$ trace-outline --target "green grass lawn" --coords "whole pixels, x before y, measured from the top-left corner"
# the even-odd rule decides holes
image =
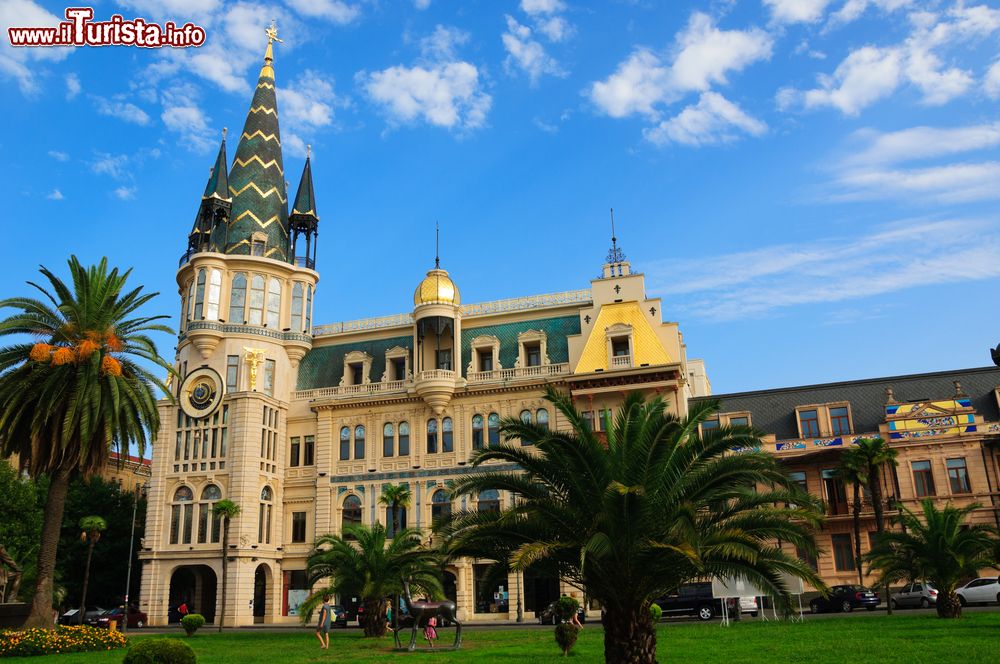
[[[814,620],[799,624],[744,622],[725,629],[717,624],[662,625],[658,632],[658,653],[660,662],[763,662],[773,664],[797,661],[813,663],[822,662],[869,661],[878,662],[960,661],[964,663],[1000,661],[1000,613],[975,613],[956,621],[945,621],[932,616],[905,615]],[[462,662],[563,662],[550,629],[477,630],[473,627],[466,630],[462,651],[408,654],[392,652],[392,636],[379,640],[365,640],[357,630],[331,632],[330,651],[320,651],[312,632],[298,630],[281,633],[203,631],[187,641],[196,650],[200,664],[282,664],[286,662],[399,662],[411,659]],[[10,659],[6,661],[40,664],[119,664],[125,650],[107,652]],[[599,662],[603,659],[602,631],[598,624],[588,624],[574,650],[574,661]],[[454,637],[451,629],[440,629],[441,645]]]

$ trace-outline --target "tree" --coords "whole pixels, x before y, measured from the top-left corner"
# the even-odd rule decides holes
[[[148,436],[155,436],[160,426],[154,393],[157,388],[169,396],[165,385],[136,359],[172,371],[170,365],[158,353],[149,333],[156,331],[172,334],[169,328],[156,322],[166,316],[132,316],[157,294],[142,294],[142,288],[124,290],[130,271],[109,270],[105,258],[97,266],[83,267],[75,256],[68,261],[71,281],[68,285],[44,267],[40,268],[52,290],[30,283],[45,296],[43,300],[21,297],[0,300],[0,308],[11,308],[19,311],[0,322],[0,335],[27,335],[38,342],[20,342],[0,349],[0,452],[4,456],[18,454],[20,465],[35,477],[46,473],[50,478],[38,556],[36,588],[27,626],[51,628],[53,583],[60,528],[69,482],[74,476],[94,474],[106,464],[112,448],[125,455],[133,445],[143,454]]]
[[[602,604],[606,662],[655,663],[656,635],[649,608],[652,601],[692,580],[710,577],[745,578],[788,605],[790,600],[781,574],[803,578],[821,589],[823,585],[813,569],[774,544],[777,540],[815,553],[812,529],[822,518],[816,501],[794,487],[771,456],[748,450],[760,444],[759,436],[749,427],[724,427],[699,438],[699,424],[717,410],[717,402],[701,402],[683,419],[667,413],[661,397],[645,401],[639,393],[628,394],[615,420],[605,419],[606,440],[594,432],[568,397],[549,387],[546,396],[562,414],[572,431],[555,431],[510,417],[500,424],[506,442],[474,454],[472,464],[479,471],[455,481],[452,493],[475,495],[484,490],[509,491],[516,499],[504,510],[460,513],[444,529],[459,554],[492,559],[519,570],[543,563]],[[487,463],[493,461],[517,464],[521,471],[495,470]]]
[[[100,539],[102,534],[107,528],[107,523],[102,517],[94,515],[82,517],[79,523],[81,531],[81,540],[87,542],[87,554],[80,605],[80,610],[78,616],[78,621],[82,626],[86,608],[87,592],[93,551],[96,544]]]
[[[220,611],[218,629],[220,633],[223,628],[225,614],[228,573],[228,555],[231,520],[237,517],[241,511],[240,505],[228,499],[222,499],[213,504],[213,514],[218,518],[222,518],[223,535],[222,540],[222,575]]]
[[[390,483],[383,486],[381,494],[379,498],[379,503],[390,508],[392,516],[392,528],[390,536],[393,536],[400,531],[401,523],[401,517],[400,510],[410,508],[412,501],[412,494],[409,488],[403,484],[392,484]]]
[[[363,608],[362,618],[365,637],[383,636],[386,630],[385,611],[386,598],[401,593],[403,579],[407,580],[412,588],[436,597],[442,596],[442,588],[438,553],[423,546],[420,531],[416,529],[402,529],[390,541],[383,525],[377,522],[374,526],[356,525],[346,527],[341,535],[328,534],[317,539],[316,546],[307,563],[311,584],[329,578],[328,586],[312,594],[299,608],[304,622],[308,619],[324,594],[361,597]]]
[[[978,576],[980,569],[998,565],[998,552],[997,529],[981,524],[970,525],[966,523],[968,515],[980,507],[977,503],[958,508],[948,505],[939,510],[932,499],[924,499],[921,504],[921,516],[903,507],[894,520],[904,530],[888,532],[880,536],[866,558],[871,571],[879,571],[883,583],[921,579],[930,582],[938,591],[936,606],[940,618],[961,618],[961,604],[955,590],[963,579]]]
[[[883,466],[896,467],[897,450],[892,448],[880,437],[858,439],[852,450],[857,464],[863,473],[867,475],[866,484],[870,492],[875,518],[877,538],[881,537],[885,531],[885,506],[883,501],[881,483],[881,470]],[[883,591],[886,601],[886,609],[888,614],[892,614],[892,605],[888,583],[883,586]]]
[[[26,589],[32,575],[39,542],[43,513],[39,498],[41,491],[37,484],[20,476],[14,467],[4,461],[0,460],[0,510],[0,546],[21,570],[20,589]],[[6,585],[0,583],[0,603],[20,601],[18,589],[12,578],[8,577]],[[2,576],[2,564],[0,564],[0,576]]]
[[[853,488],[853,503],[852,508],[854,547],[854,556],[859,585],[863,585],[863,565],[861,549],[861,524],[862,486],[867,484],[868,477],[862,456],[857,448],[849,448],[842,453],[836,472],[838,477],[843,481],[851,483]]]

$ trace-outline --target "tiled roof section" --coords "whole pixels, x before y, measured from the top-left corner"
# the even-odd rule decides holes
[[[632,329],[633,366],[660,365],[671,363],[671,359],[639,306],[637,301],[609,304],[602,306],[584,348],[577,366],[573,369],[574,373],[588,373],[598,370],[609,370],[606,329],[615,325],[625,325]]]
[[[343,376],[345,355],[353,351],[361,351],[372,356],[371,372],[369,378],[369,382],[379,382],[385,370],[385,351],[398,346],[405,348],[412,346],[412,337],[404,336],[392,338],[316,347],[309,351],[300,362],[298,373],[297,390],[306,390],[338,386]]]
[[[898,402],[951,399],[955,393],[954,381],[959,381],[963,391],[970,396],[976,412],[988,421],[997,421],[1000,417],[994,389],[1000,386],[1000,366],[969,369],[879,378],[739,393],[715,395],[694,400],[718,399],[721,403],[721,412],[750,411],[753,427],[766,433],[774,433],[779,440],[799,438],[795,412],[796,406],[842,401],[850,401],[854,432],[859,433],[875,432],[884,420],[885,390],[891,387]]]
[[[550,364],[565,363],[569,361],[567,336],[580,334],[581,330],[579,316],[557,317],[476,327],[463,327],[461,342],[462,351],[461,368],[463,376],[467,374],[467,368],[471,360],[471,340],[479,336],[496,336],[500,342],[499,363],[504,368],[513,368],[519,355],[518,334],[533,330],[540,330],[546,333],[546,349]]]

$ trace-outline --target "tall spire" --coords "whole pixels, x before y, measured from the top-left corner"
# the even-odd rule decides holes
[[[612,207],[610,210],[612,235],[611,237],[612,245],[607,255],[606,262],[610,264],[620,263],[625,261],[625,257],[624,253],[617,245],[617,241],[615,227],[614,212]]]
[[[221,144],[214,165],[211,170],[191,234],[189,236],[189,250],[194,251],[208,250],[217,251],[216,241],[219,235],[224,233],[225,222],[230,212],[232,201],[228,190],[229,186],[226,150],[226,131],[224,127]]]
[[[311,146],[307,146],[307,157],[289,219],[292,247],[291,259],[298,264],[302,258],[306,268],[315,269],[315,252],[319,218],[317,212],[311,170]],[[304,236],[306,241],[304,256],[296,256],[299,252],[299,236]]]
[[[289,231],[287,207],[287,191],[285,183],[275,91],[275,78],[273,66],[273,42],[282,42],[277,37],[277,30],[273,22],[266,32],[268,41],[259,78],[237,149],[230,177],[229,191],[233,198],[231,219],[225,244],[225,253],[241,255],[260,255],[282,261],[289,261]]]
[[[439,240],[439,224],[437,221],[435,224],[436,241],[435,248],[435,269],[440,269]]]

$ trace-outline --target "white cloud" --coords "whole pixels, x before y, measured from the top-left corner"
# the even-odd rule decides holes
[[[3,0],[0,4],[0,31],[3,35],[0,39],[0,76],[15,80],[22,94],[27,95],[34,95],[40,92],[38,77],[46,72],[39,62],[57,62],[66,58],[72,49],[68,47],[53,47],[15,48],[10,45],[8,38],[8,27],[55,27],[61,19],[48,11],[32,0]]]
[[[883,49],[867,46],[851,52],[831,75],[819,75],[820,87],[805,92],[802,98],[806,108],[829,106],[837,108],[845,115],[856,116],[867,106],[892,94],[900,84],[902,72],[902,54],[898,48]]]
[[[575,28],[564,18],[560,16],[554,16],[546,18],[540,19],[535,22],[535,29],[544,35],[552,42],[560,42],[565,41],[574,34]]]
[[[196,152],[205,152],[214,147],[214,131],[210,128],[208,119],[193,99],[189,96],[173,91],[164,95],[163,108],[161,119],[168,130],[178,134],[181,142],[184,146]]]
[[[50,150],[47,155],[58,161],[63,162],[67,162],[69,159],[69,155],[63,151]]]
[[[121,200],[129,200],[134,199],[137,188],[133,187],[120,186],[112,191],[113,195]]]
[[[362,71],[357,76],[359,83],[374,102],[382,106],[392,124],[411,123],[422,120],[436,126],[459,130],[470,130],[484,126],[492,101],[491,96],[483,91],[478,68],[466,61],[453,61],[424,66],[407,67],[400,65],[370,73]]]
[[[504,64],[508,71],[518,68],[524,71],[528,76],[532,84],[536,84],[542,75],[547,74],[561,76],[565,74],[555,60],[547,54],[543,46],[536,40],[532,39],[532,32],[530,28],[517,22],[512,16],[506,15],[507,30],[502,36],[502,41],[508,54]]]
[[[64,200],[64,196],[59,189],[54,189],[45,197],[49,200],[54,200],[59,201]]]
[[[902,8],[908,7],[913,4],[913,0],[847,0],[840,9],[832,14],[830,18],[830,26],[834,27],[852,22],[858,18],[873,5],[885,13],[890,13]]]
[[[70,73],[65,76],[65,82],[67,90],[66,93],[66,100],[73,100],[81,91],[82,87],[78,77],[75,73]]]
[[[763,0],[764,5],[768,7],[771,13],[773,21],[777,23],[789,23],[814,22],[820,19],[831,0]]]
[[[113,155],[109,153],[98,153],[96,158],[91,164],[92,170],[98,174],[105,174],[115,179],[122,179],[127,176],[126,167],[129,160],[127,155]]]
[[[965,203],[975,201],[1000,199],[1000,192],[996,185],[1000,178],[1000,162],[950,164],[916,169],[869,169],[847,172],[838,177],[836,184],[841,191],[833,196],[833,200],[848,201],[895,198],[912,201],[915,197],[940,203]]]
[[[349,101],[336,96],[333,79],[327,79],[321,74],[312,70],[307,70],[287,88],[279,88],[277,92],[281,104],[282,146],[286,153],[305,156],[307,139],[313,136],[318,129],[332,125],[335,118],[335,109],[347,106]]]
[[[435,28],[434,32],[420,40],[419,45],[423,56],[435,60],[450,60],[456,57],[457,48],[467,43],[470,38],[469,33],[454,27],[449,27],[438,24]]]
[[[655,117],[659,115],[656,105],[673,98],[670,71],[653,52],[646,49],[637,49],[626,60],[619,64],[617,70],[605,80],[593,83],[590,90],[590,98],[600,110],[611,117],[620,118],[637,113]]]
[[[644,132],[644,136],[655,144],[678,143],[694,147],[711,144],[730,142],[738,138],[741,132],[755,136],[759,136],[766,132],[767,126],[762,122],[748,115],[736,105],[715,92],[706,92],[701,95],[697,104],[688,106],[679,114]]]
[[[413,3],[416,9],[420,11],[426,10],[431,5],[431,0],[413,0]]]
[[[951,128],[940,128],[920,126],[888,133],[866,130],[855,133],[854,140],[865,145],[863,149],[853,152],[841,163],[852,166],[867,164],[887,164],[938,157],[972,151],[1000,147],[1000,122],[986,124]]]
[[[984,92],[993,99],[1000,99],[1000,59],[989,68],[984,80]]]
[[[300,14],[312,18],[323,18],[338,24],[348,24],[357,18],[360,14],[360,7],[338,0],[286,0],[286,2]]]
[[[126,122],[144,126],[149,123],[149,117],[147,113],[132,103],[119,100],[110,100],[94,95],[91,97],[99,114],[117,118]]]
[[[566,8],[565,4],[560,0],[520,0],[520,9],[530,15],[543,15],[556,13],[562,11]]]

